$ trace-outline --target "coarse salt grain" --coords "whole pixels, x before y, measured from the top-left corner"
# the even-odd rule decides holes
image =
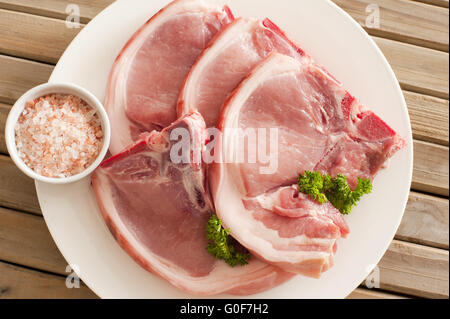
[[[15,137],[18,154],[25,164],[38,174],[48,177],[61,178],[72,176],[81,173],[94,162],[101,150],[103,142],[103,134],[101,122],[96,111],[84,101],[76,96],[63,94],[49,94],[27,102],[24,110],[15,126]]]

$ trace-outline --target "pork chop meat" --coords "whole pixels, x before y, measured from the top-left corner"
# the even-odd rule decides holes
[[[288,55],[299,60],[309,60],[308,56],[286,36],[284,32],[268,19],[262,20],[238,18],[223,29],[201,55],[189,73],[179,98],[178,107],[178,114],[183,115],[192,110],[198,110],[204,117],[208,127],[215,127],[223,104],[228,96],[239,83],[247,76],[249,72],[269,54],[274,51]]]
[[[92,176],[92,183],[101,212],[111,232],[124,250],[144,268],[166,279],[176,287],[197,295],[212,295],[226,292],[234,294],[253,294],[273,287],[289,279],[293,275],[256,259],[251,260],[248,265],[232,268],[223,261],[216,259],[207,252],[206,224],[214,210],[207,184],[205,169],[201,160],[202,152],[205,146],[206,134],[205,124],[200,114],[192,113],[183,117],[161,132],[144,133],[137,142],[127,149],[102,163]],[[188,145],[187,156],[181,158],[175,157],[180,152],[176,145]],[[188,137],[187,144],[178,144],[185,142],[181,136]]]
[[[357,177],[373,178],[391,156],[405,145],[404,140],[375,114],[363,106],[343,88],[341,84],[320,66],[312,62],[304,63],[284,55],[273,53],[244,80],[228,99],[219,118],[219,127],[223,134],[217,148],[221,160],[210,167],[210,182],[217,214],[239,242],[260,258],[287,271],[317,277],[332,266],[337,240],[348,235],[349,229],[341,213],[329,203],[322,205],[298,191],[296,184],[298,175],[306,170],[318,171],[335,176],[340,173],[347,176],[351,187],[356,187]],[[263,144],[270,140],[264,135],[257,135],[257,139],[245,139],[243,144],[236,142],[236,128],[245,131],[271,128],[277,131],[276,165],[270,173],[263,173],[262,169],[268,165],[259,159],[255,162],[234,160],[251,156],[249,152],[265,145],[265,152],[271,147]]]
[[[138,138],[141,132],[159,130],[169,125],[177,119],[176,109],[177,99],[185,78],[196,59],[220,29],[234,19],[228,7],[218,6],[212,2],[205,0],[175,0],[155,15],[135,33],[122,50],[115,62],[111,71],[107,91],[105,105],[111,121],[112,133],[110,151],[114,155],[120,152]]]

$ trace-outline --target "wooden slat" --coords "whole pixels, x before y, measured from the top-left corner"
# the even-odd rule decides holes
[[[432,5],[443,7],[445,8],[449,8],[449,0],[411,0],[414,1],[419,2]]]
[[[375,37],[374,39],[390,63],[403,89],[415,92],[433,96],[445,99],[449,99],[449,57],[447,53],[417,46],[386,39]]]
[[[429,143],[420,141],[414,141],[414,165],[412,189],[445,196],[449,196],[449,148],[444,146]]]
[[[406,91],[403,92],[408,106],[414,138],[420,140],[447,146],[449,145],[449,101],[442,99]]]
[[[52,63],[56,63],[70,42],[81,29],[73,28],[67,28],[65,21],[6,10],[0,9],[0,44],[0,52],[4,54],[22,57],[34,60]]]
[[[11,107],[12,106],[0,103],[0,153],[7,154],[7,149],[5,139],[5,130],[6,120]]]
[[[53,69],[53,66],[45,64],[2,55],[0,55],[0,102],[5,103],[12,104],[24,93],[28,90],[37,85],[47,82],[50,75]]]
[[[101,11],[113,2],[115,0],[38,0],[40,1],[32,0],[0,0],[0,8],[38,15],[65,20],[68,15],[66,11],[68,5],[70,4],[79,6],[80,11],[80,23],[86,23]]]
[[[411,192],[402,222],[396,234],[396,238],[401,240],[445,249],[449,250],[449,200],[413,192]]]
[[[1,244],[0,255],[0,260],[7,261],[16,264],[25,265],[32,268],[49,272],[65,275],[67,263],[58,250],[54,242],[42,217],[30,215],[7,209],[0,208],[0,240]]]
[[[0,155],[0,206],[21,210],[36,214],[41,214],[39,205],[33,180],[25,175],[17,168],[9,157]]]
[[[402,296],[384,292],[379,291],[375,290],[371,290],[362,288],[357,288],[346,298],[349,299],[406,299],[408,298]]]
[[[369,34],[398,41],[414,44],[448,52],[449,48],[449,13],[447,9],[439,7],[406,0],[332,0],[348,13],[362,26],[367,30]],[[380,23],[379,27],[365,24],[370,12],[365,12],[369,5],[378,5],[379,11]]]
[[[391,245],[379,264],[380,272],[380,288],[382,289],[414,296],[429,298],[449,298],[449,253],[448,251],[395,240]]]
[[[79,288],[67,289],[64,277],[43,273],[37,271],[26,269],[21,267],[0,262],[0,299],[14,299],[18,298],[31,299],[48,299],[52,298],[65,299],[87,299],[98,298],[92,291],[83,284]]]

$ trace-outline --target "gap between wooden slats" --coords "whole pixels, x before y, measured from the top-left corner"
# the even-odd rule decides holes
[[[58,60],[66,48],[81,29],[71,28],[67,28],[65,21],[6,10],[0,9],[0,40],[1,52],[6,54],[55,64]]]
[[[0,103],[14,104],[17,99],[28,90],[35,86],[47,82],[54,67],[50,65],[8,56],[0,55]]]
[[[54,299],[87,299],[98,298],[87,286],[81,283],[79,288],[68,289],[66,286],[66,278],[25,268],[0,261],[0,299]]]

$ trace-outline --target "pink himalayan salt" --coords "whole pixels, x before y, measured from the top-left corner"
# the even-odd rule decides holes
[[[15,127],[16,144],[19,156],[24,162],[29,167],[36,173],[46,177],[61,178],[72,176],[82,172],[94,162],[101,150],[103,142],[103,133],[100,120],[94,109],[81,99],[73,95],[57,94],[49,94],[28,102]]]

